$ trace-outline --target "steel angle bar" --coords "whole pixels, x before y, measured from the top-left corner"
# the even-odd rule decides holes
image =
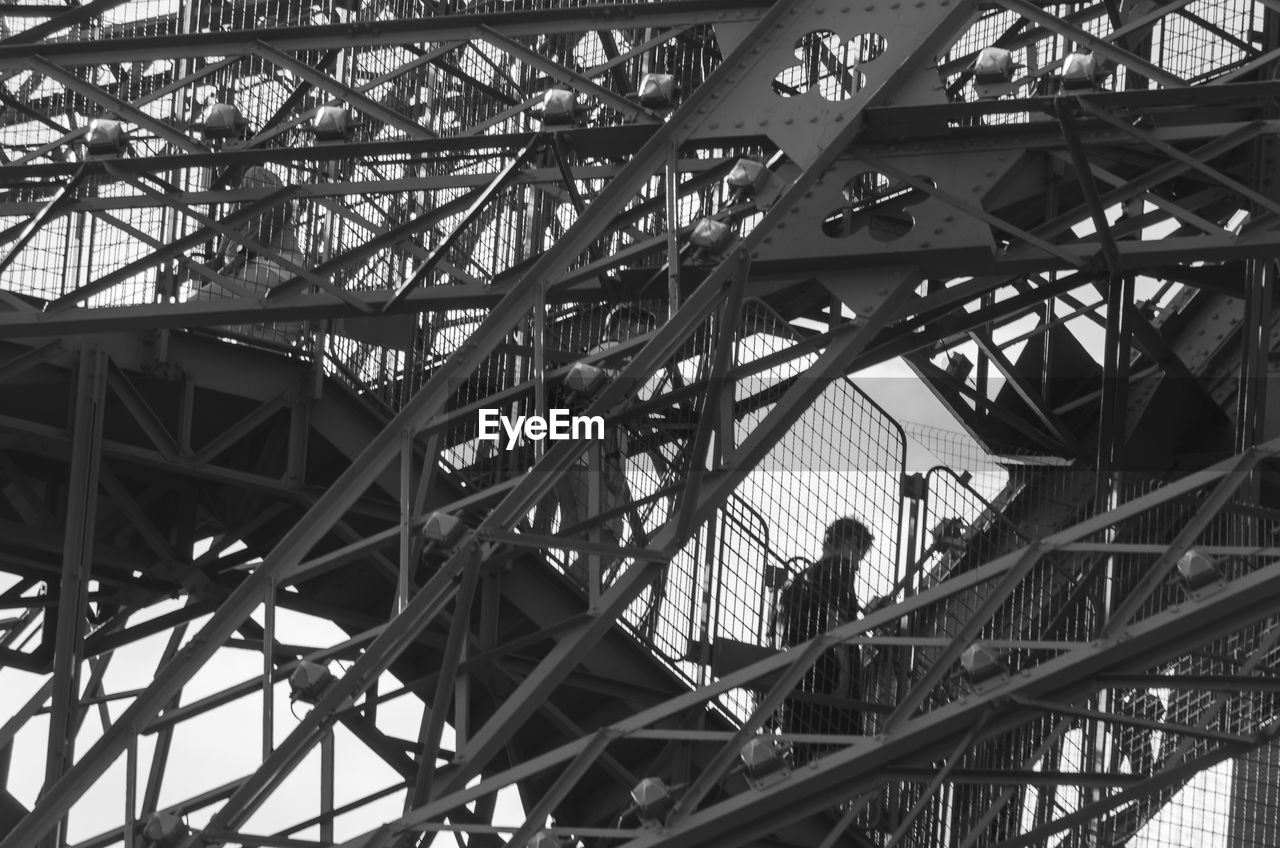
[[[1242,743],[1252,741],[1250,737],[1170,722],[1157,721],[1136,716],[1077,707],[1070,704],[1058,703],[1013,695],[1013,702],[1026,706],[1073,717],[1098,719],[1103,721],[1126,726],[1141,727],[1166,733],[1172,733],[1223,742]]]
[[[858,158],[874,168],[955,208],[959,211],[998,229],[1016,236],[1028,244],[1067,263],[1071,267],[1078,267],[1082,264],[1079,258],[1059,246],[1046,241],[1037,234],[1022,229],[987,212],[979,206],[967,202],[908,172],[902,170],[884,160],[859,151]]]
[[[1280,723],[1273,723],[1246,742],[1227,743],[1174,767],[1163,770],[1100,800],[1083,806],[1076,810],[1030,830],[1017,837],[998,843],[994,848],[1022,848],[1043,843],[1046,838],[1065,829],[1094,820],[1116,808],[1181,783],[1201,772],[1227,760],[1235,758],[1280,739]]]
[[[971,747],[985,728],[995,709],[990,707],[979,718],[973,726],[961,739],[947,757],[942,767],[938,769],[884,846],[888,848],[898,845],[909,831],[918,817],[932,801],[935,794],[944,782],[952,776],[965,754]]]
[[[1141,580],[1112,611],[1102,630],[1103,636],[1115,636],[1121,632],[1149,597],[1163,582],[1202,531],[1231,499],[1247,479],[1255,466],[1264,459],[1275,455],[1279,448],[1272,441],[1250,450],[1241,455],[1211,493],[1202,502],[1193,517],[1184,524],[1166,550],[1145,572]]]
[[[525,848],[530,838],[542,827],[556,807],[603,754],[615,735],[608,727],[592,734],[586,743],[546,792],[526,813],[526,820],[511,836],[507,843],[508,848]]]
[[[102,432],[105,402],[107,359],[104,350],[87,346],[82,349],[76,377],[76,391],[73,416],[71,457],[56,631],[44,788],[46,792],[63,776],[73,761],[85,633],[85,616],[88,610],[88,589],[91,576],[101,460]],[[62,817],[54,826],[55,832],[38,843],[57,848],[65,837],[66,818]]]
[[[180,90],[195,82],[239,61],[239,55],[208,63],[194,72],[148,92],[140,98],[130,101],[130,105],[137,108]],[[15,159],[5,166],[11,168],[21,166],[45,156],[48,152],[82,136],[84,131],[82,127],[70,130],[54,126],[62,134],[60,138],[40,146],[23,156]],[[47,121],[40,113],[36,112],[32,115],[38,120]],[[0,91],[0,102],[9,96]]]
[[[640,105],[596,83],[591,79],[545,57],[511,39],[493,28],[481,25],[479,37],[494,47],[523,62],[594,96],[623,114],[643,122],[657,123],[661,120],[659,116]]]
[[[572,759],[586,743],[585,738],[566,744],[478,783],[443,796],[381,828],[382,833],[403,832],[415,829],[452,809]],[[761,660],[701,687],[644,710],[613,726],[624,737],[634,730],[648,727],[666,718],[699,708],[707,701],[734,689],[750,686],[753,681],[769,676],[790,666],[798,653],[806,649],[807,643]],[[1016,564],[1022,552],[1011,553],[902,601],[835,629],[831,634],[837,639],[846,639],[891,623],[904,615],[915,613],[948,598],[1000,577]],[[1048,546],[1088,537],[1114,522],[1203,486],[1220,475],[1219,468],[1194,473],[1172,485],[1140,497],[1102,516],[1096,516],[1047,538]],[[367,834],[343,844],[343,848],[365,847]]]
[[[463,751],[464,767],[451,777],[449,788],[456,792],[487,763],[502,742],[513,734],[534,703],[541,699],[588,648],[602,626],[606,626],[647,584],[653,563],[645,562],[633,564],[601,598],[598,615],[581,629],[562,638],[535,671],[505,703]],[[687,516],[688,527],[698,527],[727,497],[835,377],[843,374],[851,358],[878,328],[875,320],[861,322],[861,333],[850,334],[826,350],[810,368],[804,380],[797,381],[719,470],[708,475],[693,512]],[[678,518],[672,517],[651,539],[650,546],[675,552],[685,540],[678,528]],[[678,311],[677,320],[696,304],[698,296],[709,289],[710,277]],[[627,372],[608,389],[626,392]],[[549,460],[563,448],[573,449],[566,443],[559,443],[545,456]],[[900,297],[915,286],[906,282],[897,289]],[[715,273],[727,272],[731,260],[724,260]],[[631,368],[643,359],[652,344],[633,361]],[[659,338],[677,322],[675,318],[659,334]],[[916,279],[913,274],[905,274],[904,281]],[[892,309],[885,308],[879,314],[888,315]]]
[[[455,597],[458,591],[456,569],[443,569],[431,577],[400,614],[387,624],[346,672],[331,683],[311,710],[252,775],[247,778],[208,823],[207,831],[232,830],[254,813],[272,792],[328,732],[341,711],[349,708],[355,698],[364,693],[390,664]],[[202,843],[200,836],[196,834],[182,843],[183,848],[194,848]]]
[[[31,369],[44,364],[56,358],[65,352],[65,343],[60,339],[54,340],[24,351],[6,360],[0,362],[0,385],[13,378]]]
[[[756,22],[772,5],[764,0],[743,0],[732,4],[717,0],[665,0],[651,3],[634,2],[600,10],[575,7],[533,9],[514,12],[500,11],[481,14],[426,15],[421,17],[378,21],[376,26],[363,22],[300,26],[272,27],[266,38],[274,48],[287,52],[463,41],[474,38],[479,26],[489,26],[509,37],[592,31],[608,25],[610,20],[629,29],[695,26],[718,22]],[[186,58],[193,55],[224,56],[245,48],[248,32],[259,38],[264,30],[230,30],[151,36],[122,36],[90,41],[58,41],[41,43],[40,50],[51,59],[67,67],[144,60]],[[19,67],[32,50],[26,45],[0,42],[0,71]]]
[[[1194,675],[1130,674],[1103,674],[1100,679],[1117,687],[1184,690],[1258,691],[1280,692],[1280,679],[1272,676]]]
[[[436,760],[440,752],[448,706],[453,699],[456,679],[463,656],[465,641],[470,626],[472,605],[479,579],[482,562],[480,555],[480,543],[474,541],[468,548],[469,561],[462,574],[454,605],[453,618],[451,622],[433,698],[427,705],[419,741],[421,747],[416,774],[411,790],[406,794],[405,809],[412,809],[430,798],[437,769]]]
[[[414,219],[377,233],[359,245],[318,265],[312,272],[318,275],[328,277],[362,262],[384,248],[394,247],[402,243],[406,237],[424,229],[462,210],[469,204],[474,208],[484,193],[484,189],[477,188],[461,196],[425,212]],[[267,304],[294,292],[306,280],[295,278],[281,282],[272,288],[266,298]],[[393,310],[393,293],[377,295],[388,299],[381,306],[383,313]],[[344,216],[348,211],[343,204],[330,205],[327,201],[319,201]],[[374,293],[359,293],[359,296],[369,296]],[[375,227],[369,226],[370,231],[376,231]]]
[[[83,166],[76,171],[71,179],[61,186],[58,190],[31,219],[0,258],[0,275],[10,266],[34,235],[52,219],[72,198],[87,174],[86,170]],[[21,300],[7,300],[11,307],[21,312],[35,312],[35,308]]]
[[[250,322],[271,322],[289,320],[318,320],[360,316],[383,308],[392,296],[390,290],[364,290],[345,293],[350,298],[360,301],[364,305],[358,309],[328,293],[314,292],[262,301],[256,297],[232,297],[171,303],[152,303],[115,307],[93,307],[65,309],[57,313],[41,313],[25,316],[0,312],[0,339],[50,337],[152,329],[213,327]],[[434,286],[415,290],[386,314],[405,314],[425,311],[459,309],[481,309],[494,305],[509,291],[506,287],[463,284],[455,286]],[[593,299],[600,289],[595,287],[581,292],[582,299]],[[563,302],[564,298],[552,297],[552,302]]]
[[[1117,188],[1102,194],[1101,200],[1104,207],[1136,197],[1192,169],[1192,165],[1181,159],[1163,164]],[[1191,157],[1207,160],[1224,154],[1266,133],[1266,123],[1261,120],[1245,124],[1226,134],[1205,143],[1191,152]],[[1063,213],[1035,228],[1034,232],[1041,237],[1052,237],[1068,230],[1079,221],[1080,213],[1078,209]],[[1122,131],[1129,135],[1127,129]]]
[[[1210,235],[1221,235],[1230,231],[1216,223],[1204,218],[1185,206],[1168,199],[1150,189],[1139,196],[1184,223],[1191,225]],[[1122,187],[1128,184],[1127,180],[1096,164],[1089,162],[1089,168],[1095,179],[1099,179],[1115,187]],[[1057,151],[1048,154],[1063,161],[1072,162],[1070,155]]]
[[[178,255],[175,260],[193,274],[215,285],[234,296],[247,299],[253,297],[249,291],[234,280],[187,256]],[[90,215],[147,245],[154,249],[164,248],[164,242],[150,234],[115,216],[103,211],[90,211]]]
[[[987,827],[997,818],[1003,809],[1020,792],[1021,786],[1015,785],[1003,790],[987,810],[970,829],[967,835],[957,844],[956,848],[972,848],[985,832]],[[1067,733],[1076,723],[1072,718],[1064,718],[1059,720],[1049,732],[1039,743],[1034,751],[1022,762],[1023,771],[1031,771],[1042,758],[1051,751],[1061,737]]]
[[[1049,409],[1041,393],[1028,383],[1025,377],[1020,373],[1001,348],[996,345],[988,330],[984,328],[970,332],[969,336],[993,363],[1009,385],[1030,409],[1042,426],[1075,455],[1081,455],[1081,445],[1069,428],[1061,421],[1053,410]]]
[[[896,732],[872,738],[823,758],[817,768],[800,770],[766,787],[744,791],[697,813],[675,827],[647,833],[626,844],[627,848],[716,848],[739,844],[751,834],[777,827],[831,807],[855,793],[884,782],[884,770],[902,762],[943,752],[965,734],[987,709],[1021,693],[1052,700],[1076,698],[1099,687],[1098,672],[1131,667],[1150,667],[1255,622],[1271,617],[1280,598],[1280,562],[1239,579],[1216,594],[1142,621],[1126,640],[1100,640],[989,688],[909,721]],[[984,735],[993,735],[1017,727],[1043,714],[1038,710],[1005,706],[996,711]],[[1268,742],[1280,733],[1279,722],[1248,743],[1223,746],[1224,758]]]
[[[208,148],[168,124],[149,115],[130,104],[117,98],[99,87],[82,79],[38,54],[27,58],[28,66],[93,101],[104,109],[151,131],[177,148],[189,153],[210,152]]]
[[[114,286],[204,243],[209,238],[206,232],[197,232],[186,236],[144,257],[134,261],[49,302],[42,315],[53,315],[72,308],[77,303]],[[260,200],[232,213],[220,221],[223,225],[234,226],[266,211],[294,197],[298,192],[297,187],[286,187],[270,194]]]
[[[1067,102],[1061,98],[1055,102],[1054,112],[1062,131],[1072,163],[1099,241],[1109,274],[1114,280],[1120,277],[1120,263],[1118,249],[1091,171],[1086,153]]]
[[[200,212],[190,204],[173,195],[147,186],[142,180],[108,166],[108,172],[136,187],[141,192],[156,199],[163,205],[203,225],[206,232],[211,231],[219,233],[246,248],[269,259],[300,278],[325,290],[362,312],[370,311],[364,303],[330,283],[328,279],[286,258],[278,251],[261,244],[248,235]],[[247,291],[241,289],[236,294],[247,295]]]
[[[125,407],[141,430],[153,444],[161,454],[170,459],[176,458],[179,450],[177,442],[143,397],[121,369],[111,362],[107,376],[107,384]]]
[[[356,109],[381,121],[386,125],[400,130],[413,137],[435,137],[437,134],[399,113],[370,98],[361,92],[342,83],[274,47],[260,38],[247,46],[249,52],[293,74],[301,79],[338,97],[346,100]]]
[[[897,709],[884,721],[883,732],[891,733],[911,718],[916,708],[923,703],[933,689],[950,670],[953,664],[1036,564],[1048,550],[1045,541],[1036,541],[1027,547],[979,607],[952,638],[950,645],[937,655],[925,673],[900,700]]]
[[[792,657],[789,665],[755,706],[750,716],[704,767],[698,777],[681,796],[666,825],[677,825],[695,812],[699,804],[722,779],[737,759],[744,745],[755,736],[822,654],[834,645],[836,641],[825,635],[809,641]]]
[[[0,46],[31,44],[45,39],[49,36],[99,17],[104,13],[129,1],[127,0],[92,0],[94,1],[79,7],[63,7],[63,13],[0,41]]]
[[[1065,38],[1088,47],[1094,52],[1109,59],[1169,88],[1187,88],[1186,81],[1138,56],[1113,44],[1109,40],[1095,36],[1024,0],[997,0],[997,4],[1029,20],[1033,21]]]
[[[1160,139],[1151,133],[1118,118],[1092,101],[1089,96],[1077,96],[1076,101],[1084,111],[1157,150],[1189,168],[1198,171],[1215,182],[1227,187],[1272,212],[1280,214],[1280,203],[1206,164],[1198,152],[1187,153]]]
[[[535,135],[528,142],[483,191],[479,193],[450,232],[413,271],[409,278],[397,288],[393,296],[384,307],[385,312],[405,297],[408,292],[424,281],[431,272],[494,197],[514,180],[534,152],[546,142],[542,136]]]
[[[133,728],[150,719],[256,607],[268,580],[285,579],[310,549],[349,508],[400,449],[402,433],[409,427],[440,412],[447,399],[446,382],[475,368],[528,309],[535,296],[532,285],[518,285],[492,309],[469,342],[451,357],[447,367],[437,372],[283,538],[254,573],[236,588],[191,643],[157,674],[156,680],[117,720],[71,770],[0,843],[0,848],[27,846],[44,835],[79,796],[127,746]],[[732,74],[729,66],[723,66],[690,96],[672,119],[657,129],[619,176],[602,190],[590,207],[593,214],[581,217],[552,248],[543,253],[522,276],[522,282],[537,281],[559,272],[594,240],[600,226],[623,209],[634,193],[664,159],[669,143],[686,138],[701,121],[700,115]],[[773,35],[771,23],[788,11],[777,7],[770,9],[735,54],[736,62]],[[416,597],[399,621],[413,611],[425,619],[432,610],[426,601],[415,607]],[[241,794],[259,800],[271,777]],[[624,576],[618,596],[632,589]],[[833,159],[839,152],[835,144],[827,154]],[[330,690],[330,694],[345,689],[341,682]],[[639,581],[641,569],[633,569],[634,581]],[[271,764],[276,769],[286,765],[282,759]],[[273,757],[282,756],[283,745]]]

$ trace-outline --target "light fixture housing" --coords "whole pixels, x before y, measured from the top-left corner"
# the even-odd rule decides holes
[[[323,142],[333,142],[349,140],[353,133],[353,129],[350,111],[346,107],[330,104],[319,106],[311,123],[311,130],[315,140]]]
[[[202,116],[199,128],[202,135],[207,139],[218,140],[236,137],[242,134],[247,122],[242,116],[239,109],[235,105],[221,102],[214,102],[207,106]]]
[[[745,776],[753,785],[757,785],[762,781],[774,776],[783,777],[791,772],[790,747],[773,736],[758,736],[745,743],[739,754]]]
[[[433,511],[427,518],[422,530],[423,536],[427,541],[450,547],[458,543],[464,534],[467,528],[461,519],[451,514],[440,511]]]
[[[960,658],[960,662],[966,678],[976,691],[990,684],[1008,680],[1008,670],[994,651],[982,645],[974,644],[965,649]]]
[[[1077,51],[1066,56],[1059,78],[1062,88],[1067,91],[1084,91],[1096,89],[1103,75],[1097,59],[1092,53]]]
[[[1176,566],[1181,580],[1192,597],[1197,597],[1215,588],[1224,585],[1223,575],[1215,563],[1199,551],[1192,549],[1183,554]]]
[[[972,67],[975,82],[980,85],[996,85],[1009,83],[1013,80],[1014,71],[1017,66],[1010,51],[1003,48],[991,46],[981,50],[976,58]]]
[[[767,187],[775,178],[771,171],[762,163],[756,160],[748,158],[740,158],[734,164],[725,180],[726,185],[740,195],[749,197],[757,195]]]
[[[317,703],[323,692],[333,680],[333,676],[326,666],[308,661],[301,661],[289,677],[289,682],[291,689],[291,701],[300,701],[313,705]]]
[[[565,379],[565,387],[573,392],[584,395],[592,394],[607,383],[613,373],[601,367],[583,362],[575,362],[571,367],[569,373]]]
[[[713,253],[723,252],[733,240],[734,234],[731,228],[726,224],[709,217],[705,217],[696,222],[690,236],[690,241],[694,246]]]
[[[578,100],[577,95],[570,89],[556,86],[544,91],[540,102],[530,109],[534,116],[540,120],[544,127],[554,127],[573,126],[582,122],[587,110]]]
[[[124,154],[129,144],[128,134],[119,120],[99,116],[90,122],[85,132],[86,155],[90,157],[117,157]]]
[[[152,814],[147,818],[142,830],[143,845],[147,848],[176,848],[190,837],[190,831],[180,817],[172,813],[160,811]]]
[[[638,96],[641,105],[651,109],[660,110],[668,110],[674,108],[676,104],[677,88],[675,77],[671,74],[659,73],[646,73],[640,80]]]
[[[668,812],[673,808],[676,800],[671,788],[660,777],[646,777],[633,788],[630,794],[638,816],[645,826],[660,826]]]

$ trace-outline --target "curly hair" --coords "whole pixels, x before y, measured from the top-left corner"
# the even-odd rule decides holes
[[[850,546],[862,551],[870,550],[874,542],[874,536],[871,530],[861,521],[851,516],[846,516],[837,519],[830,524],[824,533],[823,542],[824,549]]]

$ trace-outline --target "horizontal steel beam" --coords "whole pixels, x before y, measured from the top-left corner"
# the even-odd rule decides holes
[[[386,21],[357,21],[346,24],[277,27],[247,31],[237,30],[41,43],[41,56],[67,67],[233,54],[244,51],[248,43],[259,39],[287,52],[420,44],[424,42],[463,41],[479,37],[483,26],[513,37],[532,36],[555,32],[585,32],[605,28],[658,28],[712,23],[749,22],[757,19],[773,3],[769,0],[666,0],[648,3],[593,4],[589,7],[557,8],[469,15],[438,15]],[[31,54],[31,46],[0,44],[0,71],[21,70]]]

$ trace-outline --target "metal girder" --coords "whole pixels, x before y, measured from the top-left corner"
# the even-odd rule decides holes
[[[1094,674],[1112,669],[1149,666],[1198,645],[1207,634],[1232,632],[1245,623],[1269,618],[1280,591],[1280,564],[1273,564],[1237,581],[1213,597],[1146,619],[1130,628],[1125,640],[1106,639],[1042,664],[1032,672],[930,712],[903,726],[900,733],[868,739],[823,758],[818,769],[801,770],[767,788],[747,790],[696,815],[680,825],[624,843],[631,848],[736,845],[751,832],[819,811],[883,780],[879,770],[891,767],[896,757],[923,757],[967,733],[989,706],[1021,691],[1050,693],[1055,701],[1095,688]],[[1226,745],[1208,760],[1213,763],[1272,741],[1280,727],[1276,724],[1245,742]],[[990,726],[1013,726],[1042,712],[1004,708]],[[1131,796],[1126,792],[1108,799],[1107,809]],[[1067,823],[1059,821],[1052,826],[1054,830]],[[1186,767],[1199,770],[1208,763]]]
[[[508,36],[534,36],[547,33],[587,31],[612,22],[630,27],[695,25],[717,21],[750,22],[759,18],[770,5],[762,0],[732,3],[721,0],[665,0],[655,3],[621,3],[587,13],[578,7],[467,15],[444,15],[380,21],[375,26],[363,22],[309,26],[284,26],[252,32],[279,50],[290,52],[327,49],[389,46],[447,41],[464,41],[475,36],[480,26],[488,26]],[[41,56],[65,67],[106,64],[122,60],[148,60],[186,57],[192,55],[224,55],[245,49],[245,32],[232,30],[147,37],[118,37],[89,43],[72,41],[41,43]],[[20,67],[31,53],[29,46],[0,44],[0,72]],[[113,3],[120,0],[98,0]]]
[[[80,670],[82,661],[96,522],[107,365],[105,352],[87,346],[82,350],[77,371],[72,430],[73,445],[69,478],[62,571],[60,582],[52,683],[50,693],[51,711],[44,786],[46,792],[67,772],[74,760],[75,722],[80,696]],[[53,848],[59,848],[64,837],[65,820],[40,844]]]

